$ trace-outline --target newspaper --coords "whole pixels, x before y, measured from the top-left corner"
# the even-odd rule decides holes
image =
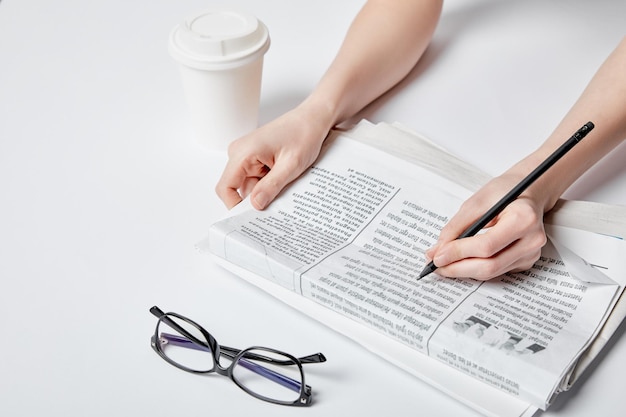
[[[603,327],[624,289],[624,262],[620,259],[599,264],[590,263],[569,248],[571,242],[584,241],[605,252],[625,250],[624,240],[579,229],[548,226],[549,241],[540,258],[529,271],[510,273],[489,281],[443,278],[434,273],[421,280],[416,280],[425,264],[424,252],[435,243],[441,229],[462,203],[486,178],[480,174],[458,176],[458,170],[464,163],[453,157],[447,159],[450,165],[438,164],[434,170],[426,154],[422,164],[413,163],[350,138],[375,131],[367,123],[348,132],[334,135],[314,165],[289,187],[265,211],[245,210],[211,226],[207,245],[212,254],[230,264],[258,276],[404,345],[419,355],[425,355],[513,397],[545,410],[556,394],[570,387],[576,366]],[[385,125],[386,132],[401,128]]]

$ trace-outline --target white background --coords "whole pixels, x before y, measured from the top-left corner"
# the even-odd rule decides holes
[[[202,151],[192,136],[177,68],[167,52],[168,32],[188,14],[222,3],[240,6],[257,15],[270,29],[272,44],[265,60],[260,122],[271,120],[306,97],[332,59],[362,1],[329,1],[245,0],[222,2],[191,0],[55,0],[4,0],[0,1],[0,412],[4,416],[173,416],[242,415],[273,416],[301,414],[306,416],[377,415],[472,416],[476,413],[381,360],[339,334],[290,309],[214,265],[193,247],[226,211],[212,190],[225,162],[225,154]],[[495,176],[541,143],[561,119],[604,59],[626,33],[626,2],[619,0],[453,1],[447,2],[431,48],[405,81],[361,114],[372,121],[402,122]],[[246,395],[225,378],[195,376],[170,367],[152,352],[149,342],[156,320],[147,310],[153,305],[197,319],[223,344],[239,347],[266,345],[300,355],[321,351],[329,358],[326,364],[307,366],[308,383],[313,386],[316,402],[310,409],[292,409],[266,404]],[[623,376],[626,372],[626,345],[623,326],[575,388],[560,396],[545,416],[621,416]],[[624,144],[567,191],[567,197],[626,205],[626,148]]]

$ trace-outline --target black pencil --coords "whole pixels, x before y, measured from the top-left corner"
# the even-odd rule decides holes
[[[571,137],[545,160],[480,218],[463,232],[457,239],[473,236],[483,228],[491,221],[506,207],[512,202],[519,197],[519,195],[580,141],[594,128],[593,122],[587,122]],[[433,272],[438,268],[432,260],[421,272],[418,280]]]

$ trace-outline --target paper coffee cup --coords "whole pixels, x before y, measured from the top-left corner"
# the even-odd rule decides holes
[[[269,30],[260,20],[248,13],[231,9],[215,8],[188,17],[171,31],[169,41],[169,51],[173,58],[179,63],[185,95],[189,109],[194,132],[200,143],[210,150],[226,150],[231,141],[257,128],[264,54],[270,46]]]

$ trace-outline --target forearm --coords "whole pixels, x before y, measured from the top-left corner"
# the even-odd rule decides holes
[[[371,0],[366,3],[353,22],[335,59],[315,89],[301,106],[309,113],[314,113],[328,129],[352,116],[395,85],[407,75],[421,57],[431,39],[441,11],[442,0],[417,1],[413,0]]]
[[[564,191],[578,179],[581,175],[623,141],[626,137],[626,37],[619,45],[598,70],[578,100],[547,140],[533,153],[510,169],[507,173],[521,176],[529,172],[558,147],[588,120],[596,124],[594,130],[548,171],[529,189],[528,194],[543,204],[545,212],[550,210]]]

